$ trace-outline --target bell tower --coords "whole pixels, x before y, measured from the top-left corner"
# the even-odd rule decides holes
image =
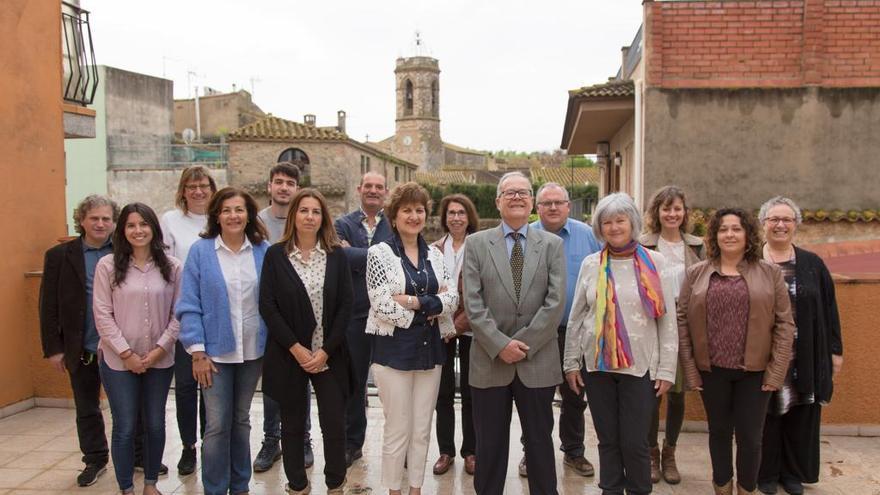
[[[439,76],[440,72],[438,60],[431,57],[420,55],[406,58],[402,57],[396,60],[395,76],[396,82],[396,130],[392,145],[392,152],[395,156],[419,165],[422,170],[439,170],[444,161],[443,143],[440,136],[439,91]],[[418,36],[416,42],[417,48],[422,44]]]

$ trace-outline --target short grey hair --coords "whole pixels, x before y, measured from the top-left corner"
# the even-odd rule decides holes
[[[76,232],[80,235],[86,234],[80,223],[87,217],[89,211],[98,207],[109,206],[111,209],[113,222],[116,223],[120,213],[120,209],[116,202],[106,196],[95,194],[91,194],[78,203],[73,213],[74,227]]]
[[[554,188],[558,189],[562,191],[564,195],[564,198],[567,202],[570,198],[567,189],[558,183],[554,182],[549,182],[542,185],[538,190],[536,194],[536,200],[539,201],[543,193],[546,189]]]
[[[606,242],[601,232],[601,225],[604,220],[610,217],[622,214],[629,218],[632,229],[631,235],[633,240],[637,240],[642,228],[642,217],[637,206],[631,197],[625,193],[617,192],[606,196],[599,201],[594,211],[592,219],[592,227],[595,238],[604,244]]]
[[[802,214],[800,209],[794,201],[789,198],[782,196],[775,196],[764,203],[760,208],[758,218],[763,225],[767,217],[768,211],[775,206],[782,205],[788,206],[795,213],[796,225],[800,225],[802,222]]]
[[[512,171],[504,174],[499,181],[496,190],[496,198],[500,197],[502,193],[502,188],[504,183],[508,180],[512,178],[519,177],[524,179],[529,182],[530,188],[530,194],[531,192],[531,180],[524,173],[517,171]]]

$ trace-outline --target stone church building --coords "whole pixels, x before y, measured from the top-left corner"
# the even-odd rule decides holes
[[[440,130],[440,72],[438,60],[427,56],[397,58],[395,71],[396,87],[396,134],[379,142],[359,142],[346,134],[345,111],[338,111],[336,126],[317,126],[315,115],[304,115],[303,123],[268,115],[233,131],[227,137],[229,156],[227,175],[229,184],[244,188],[254,194],[262,202],[268,201],[266,194],[267,172],[278,161],[293,161],[301,166],[309,184],[321,190],[327,198],[334,216],[357,207],[356,188],[363,173],[371,170],[385,175],[389,187],[415,179],[415,171],[437,171],[444,169],[486,170],[489,160],[489,154],[442,142]]]

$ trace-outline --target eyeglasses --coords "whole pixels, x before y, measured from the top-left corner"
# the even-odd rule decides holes
[[[517,197],[525,198],[531,197],[531,191],[526,189],[513,189],[507,190],[502,192],[501,195],[506,199],[513,199]]]
[[[765,219],[765,223],[766,222],[772,225],[779,224],[791,225],[795,223],[795,219],[788,217],[771,217]]]
[[[465,211],[448,211],[447,214],[448,217],[465,217],[467,216],[467,212]]]
[[[570,202],[567,200],[549,200],[536,203],[540,206],[544,208],[554,208],[552,207],[560,208],[568,204]]]
[[[196,192],[197,190],[208,191],[212,188],[211,187],[210,184],[198,184],[194,185],[185,185],[185,190],[188,192]]]

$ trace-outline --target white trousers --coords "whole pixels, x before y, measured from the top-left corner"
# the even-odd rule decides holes
[[[423,483],[428,447],[430,443],[432,421],[438,394],[441,376],[441,366],[435,366],[432,370],[402,371],[373,363],[371,368],[385,417],[382,452],[382,483],[388,490],[401,490],[404,467],[406,462],[410,487],[421,488]]]

